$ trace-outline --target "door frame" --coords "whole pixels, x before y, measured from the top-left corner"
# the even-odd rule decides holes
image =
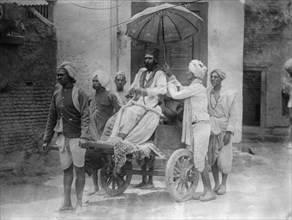
[[[266,92],[267,82],[266,77],[267,67],[265,66],[244,66],[243,71],[243,75],[245,71],[256,71],[261,72],[261,91],[260,98],[261,98],[260,105],[261,103],[260,112],[260,127],[262,132],[265,127],[266,127],[266,100],[267,96]],[[243,90],[243,87],[242,88]],[[243,98],[244,100],[244,97]],[[243,112],[243,109],[242,110]]]

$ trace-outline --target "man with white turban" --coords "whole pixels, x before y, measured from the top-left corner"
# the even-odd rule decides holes
[[[192,60],[189,64],[189,68],[192,81],[189,86],[182,86],[172,73],[169,71],[166,72],[170,76],[168,80],[168,91],[172,98],[175,99],[184,100],[184,112],[183,121],[182,142],[189,146],[194,156],[194,163],[195,167],[201,174],[204,187],[204,192],[200,194],[194,194],[193,199],[199,199],[204,202],[212,200],[216,198],[211,186],[206,159],[208,148],[209,138],[211,129],[208,112],[207,110],[208,102],[206,94],[206,90],[202,82],[206,74],[207,68],[200,60]]]
[[[233,154],[232,147],[232,135],[234,135],[237,120],[238,116],[236,109],[237,98],[236,92],[226,88],[222,87],[222,81],[226,78],[226,74],[222,71],[218,69],[216,69],[211,72],[210,76],[211,86],[207,88],[208,104],[208,111],[210,116],[211,128],[211,133],[208,152],[208,161],[211,166],[215,184],[214,190],[218,195],[222,195],[226,193],[226,183],[228,174],[231,172]],[[222,174],[222,180],[221,185],[219,179],[219,170]]]
[[[89,98],[90,122],[90,130],[91,138],[95,141],[99,141],[103,131],[106,123],[109,118],[119,111],[120,107],[120,104],[117,97],[111,90],[111,86],[112,86],[110,77],[107,73],[102,70],[96,70],[92,76],[92,86],[96,93],[90,95]],[[94,186],[94,191],[89,194],[94,194],[99,191],[97,171],[98,171],[97,166],[93,166],[95,157],[94,153],[87,152],[86,157],[86,164],[85,168],[88,175],[92,175],[93,182]]]
[[[75,82],[76,72],[75,68],[71,62],[65,61],[57,68],[57,79],[62,87],[54,93],[50,107],[43,143],[42,150],[47,152],[48,144],[52,139],[55,132],[57,136],[56,145],[59,146],[59,152],[61,167],[63,171],[64,197],[63,203],[59,211],[71,210],[73,209],[71,201],[71,186],[73,182],[73,167],[75,168],[76,176],[76,193],[77,201],[76,210],[82,207],[82,199],[85,182],[85,171],[84,173],[85,156],[86,150],[79,147],[79,142],[84,143],[89,139],[89,116],[88,99],[86,93],[81,89],[74,85]]]

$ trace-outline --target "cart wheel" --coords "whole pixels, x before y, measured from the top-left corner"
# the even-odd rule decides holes
[[[198,184],[199,178],[199,172],[195,168],[193,164],[193,157],[192,152],[186,149],[178,149],[171,155],[167,163],[165,174],[165,178],[167,190],[174,199],[175,201],[180,202],[185,201],[191,199],[193,194],[196,190]]]
[[[114,196],[122,194],[128,187],[130,183],[132,178],[132,174],[128,174],[127,175],[126,170],[132,170],[132,163],[128,161],[127,161],[125,165],[121,168],[120,173],[117,173],[116,178],[113,172],[114,167],[114,163],[111,159],[104,167],[100,169],[98,180],[99,184],[104,191],[109,195]]]

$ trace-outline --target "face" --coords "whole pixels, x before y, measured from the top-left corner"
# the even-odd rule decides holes
[[[144,60],[145,68],[146,66],[147,70],[152,71],[154,68],[156,64],[154,58],[154,56],[149,54],[146,54]]]
[[[221,85],[222,81],[221,77],[219,76],[217,72],[213,72],[210,77],[211,85],[214,86]]]
[[[67,85],[70,82],[70,78],[66,70],[62,68],[60,68],[57,72],[57,79],[59,83],[63,86]]]
[[[92,87],[94,90],[99,91],[102,87],[100,83],[97,78],[98,77],[94,77],[92,81]]]
[[[123,88],[126,83],[126,80],[124,76],[122,75],[117,75],[115,79],[115,83],[118,91],[123,91]]]

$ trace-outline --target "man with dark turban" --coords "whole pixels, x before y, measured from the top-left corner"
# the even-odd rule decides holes
[[[231,172],[233,154],[232,149],[232,135],[234,135],[238,115],[236,111],[236,98],[237,96],[235,92],[229,89],[222,87],[222,81],[226,78],[226,74],[222,71],[218,69],[216,69],[211,72],[210,76],[211,86],[207,89],[208,103],[208,111],[210,116],[211,128],[211,134],[209,143],[208,156],[208,161],[211,166],[215,184],[214,190],[218,195],[222,195],[226,193],[226,183],[228,174]],[[222,180],[221,185],[219,179],[219,170],[222,174]]]
[[[144,63],[145,67],[141,68],[136,75],[134,80],[129,89],[129,94],[133,96],[133,97],[126,105],[122,107],[118,114],[114,125],[110,137],[120,141],[124,141],[139,145],[147,142],[154,132],[159,123],[160,117],[162,111],[159,105],[159,95],[164,95],[167,91],[167,85],[166,76],[163,71],[158,69],[158,59],[159,53],[158,49],[149,49],[145,51]],[[152,188],[153,186],[152,176],[149,177],[148,181],[146,180],[147,176],[143,176],[141,184],[138,184],[137,187]],[[147,163],[149,170],[153,170],[154,163]]]
[[[89,116],[88,99],[86,93],[81,89],[74,85],[76,76],[77,74],[75,68],[71,62],[65,61],[57,68],[57,81],[63,86],[54,93],[50,107],[45,133],[43,140],[43,145],[42,147],[43,151],[47,151],[48,143],[50,143],[55,132],[57,136],[56,144],[59,148],[59,152],[61,167],[63,171],[64,199],[63,204],[59,210],[60,211],[71,210],[73,209],[71,201],[71,187],[73,180],[73,167],[75,168],[76,176],[76,183],[75,181],[77,201],[76,212],[82,208],[82,199],[85,182],[85,174],[84,167],[86,150],[79,147],[79,142],[84,143],[89,139]]]

